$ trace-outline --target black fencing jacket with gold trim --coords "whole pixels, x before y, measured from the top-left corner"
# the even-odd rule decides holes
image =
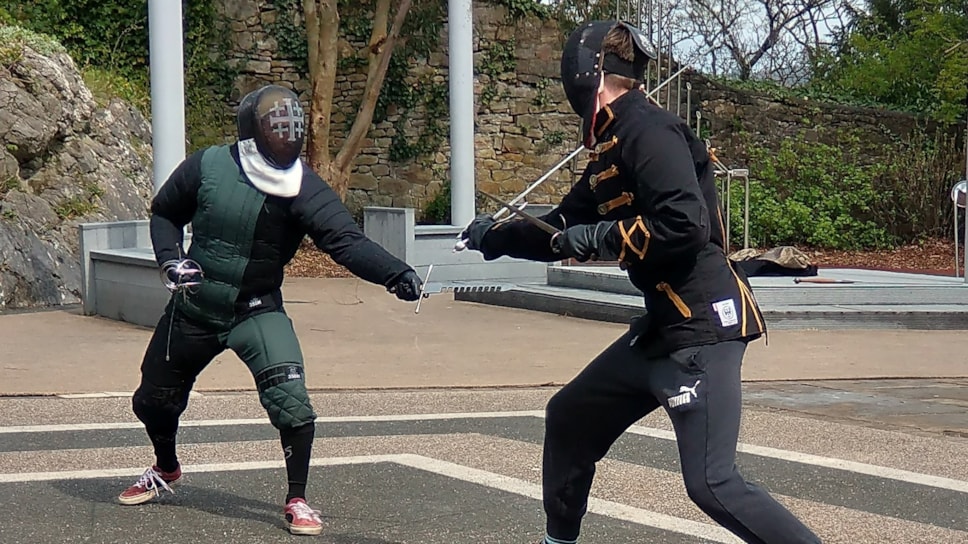
[[[637,322],[648,324],[640,342],[654,355],[686,347],[736,339],[754,339],[766,332],[763,318],[744,273],[733,267],[725,253],[725,234],[712,165],[706,147],[682,119],[651,103],[641,91],[629,91],[599,112],[596,130],[598,143],[582,176],[556,208],[541,218],[558,228],[604,221],[615,222],[604,242],[611,245],[633,284],[643,292],[648,318]],[[514,220],[499,224],[485,235],[481,250],[486,260],[506,256],[547,262],[561,260],[550,248],[550,235],[524,221]]]

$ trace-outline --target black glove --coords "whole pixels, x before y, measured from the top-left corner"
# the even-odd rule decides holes
[[[422,281],[412,268],[396,276],[387,286],[388,292],[395,294],[398,299],[408,301],[415,301],[419,299],[422,285]]]
[[[609,261],[618,259],[618,254],[606,244],[605,239],[615,225],[615,221],[604,221],[596,223],[572,226],[553,236],[551,242],[553,250],[564,258],[573,258],[581,262],[591,259]]]
[[[466,241],[466,249],[481,251],[483,246],[483,239],[486,234],[496,222],[490,214],[478,214],[475,218],[461,234],[461,239]]]

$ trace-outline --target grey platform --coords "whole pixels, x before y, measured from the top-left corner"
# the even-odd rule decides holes
[[[149,220],[81,224],[78,228],[82,258],[82,296],[84,313],[151,327],[157,323],[171,295],[162,284],[150,239]],[[453,280],[462,281],[498,280],[513,284],[542,283],[546,282],[547,264],[505,257],[485,262],[480,253],[472,251],[455,252],[454,246],[463,227],[453,226],[416,225],[413,208],[366,207],[364,211],[364,233],[392,254],[411,265],[422,277],[426,277],[430,264],[434,266],[432,280],[443,281]],[[533,205],[528,208],[538,215],[548,210],[549,206]],[[185,251],[190,247],[191,233],[186,233]]]
[[[533,310],[602,321],[622,323],[645,312],[642,297],[618,267],[553,265],[505,258],[485,262],[477,252],[453,252],[453,246],[460,227],[415,226],[412,209],[367,208],[364,232],[392,253],[412,265],[423,278],[430,264],[434,264],[433,280],[496,281],[517,285],[511,291],[455,294],[457,300]],[[900,329],[937,330],[968,329],[968,287],[961,278],[847,269],[820,270],[820,277],[855,281],[850,284],[796,284],[791,277],[751,277],[754,292],[770,329]],[[146,326],[154,326],[170,296],[162,284],[151,246],[147,221],[81,224],[83,312]],[[186,250],[191,240],[186,236]]]
[[[854,281],[849,284],[797,284],[792,277],[751,277],[754,294],[770,329],[903,329],[936,330],[968,329],[968,287],[961,278],[852,269],[822,269],[818,277]],[[546,282],[519,283],[515,289],[502,292],[456,294],[458,300],[546,312],[601,321],[623,323],[645,311],[641,293],[629,282],[626,273],[616,267],[551,265],[548,269]]]

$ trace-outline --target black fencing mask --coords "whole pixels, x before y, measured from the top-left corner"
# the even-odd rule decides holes
[[[561,62],[561,78],[564,91],[572,108],[582,119],[582,143],[589,148],[595,147],[594,131],[596,115],[601,108],[599,101],[599,91],[603,74],[611,73],[639,81],[643,80],[645,69],[649,61],[657,57],[642,31],[627,23],[615,20],[585,22],[574,30],[567,41],[563,51]],[[618,26],[626,28],[632,39],[634,58],[631,63],[612,54],[605,55],[602,51],[602,44],[609,31]]]
[[[267,85],[249,93],[241,101],[237,115],[240,161],[247,176],[255,187],[267,193],[282,196],[295,196],[300,189],[302,177],[302,164],[300,157],[305,137],[305,114],[297,95],[293,91],[277,85]]]

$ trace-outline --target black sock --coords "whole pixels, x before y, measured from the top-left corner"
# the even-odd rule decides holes
[[[286,429],[279,432],[284,452],[289,486],[286,498],[287,503],[294,498],[305,498],[311,452],[315,429],[315,425],[311,423],[292,429]]]
[[[173,472],[178,468],[179,464],[176,454],[176,443],[175,436],[170,436],[148,435],[152,443],[156,457],[156,466],[161,470],[165,472]]]

